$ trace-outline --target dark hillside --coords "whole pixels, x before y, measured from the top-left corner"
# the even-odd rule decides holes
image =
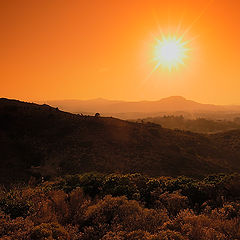
[[[128,173],[139,172],[153,176],[167,175],[174,176],[179,175],[196,176],[219,172],[227,172],[239,169],[239,158],[238,149],[231,149],[232,141],[224,142],[224,147],[218,147],[223,145],[222,135],[211,136],[162,128],[156,124],[148,124],[134,123],[112,118],[84,116],[72,114],[60,111],[47,105],[40,105],[5,99],[0,99],[0,141],[1,153],[0,158],[1,182],[8,182],[16,179],[27,178],[33,174],[49,175],[87,172],[91,171]]]
[[[223,154],[224,157],[228,159],[228,162],[230,165],[238,167],[239,170],[240,166],[240,130],[233,130],[231,131],[230,131],[219,133],[212,135],[209,136],[212,142],[213,142],[222,150]]]

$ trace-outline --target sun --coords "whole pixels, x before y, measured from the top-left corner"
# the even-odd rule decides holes
[[[179,39],[175,36],[170,36],[166,37],[163,35],[161,40],[157,39],[157,43],[155,47],[154,55],[154,59],[153,60],[157,62],[155,69],[157,69],[160,65],[164,68],[168,68],[169,71],[172,71],[173,68],[177,69],[180,64],[184,65],[184,59],[187,58],[187,53],[190,49],[186,47],[187,41],[183,42],[181,36]]]

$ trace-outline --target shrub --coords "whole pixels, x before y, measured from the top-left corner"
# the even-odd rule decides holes
[[[12,219],[19,217],[25,217],[30,214],[31,202],[30,200],[23,197],[23,193],[21,190],[13,189],[11,191],[1,195],[0,202],[0,210],[4,212],[5,214],[10,215]]]
[[[46,239],[52,240],[56,239],[57,240],[70,240],[70,236],[66,230],[63,227],[56,223],[43,223],[39,225],[34,227],[31,231],[31,232],[30,236],[32,240],[48,240]]]
[[[157,189],[156,189],[152,194],[155,209],[156,208],[166,208],[170,216],[175,216],[179,211],[187,208],[189,203],[188,200],[189,199],[185,196],[181,195],[180,191],[176,191],[172,193],[166,192],[162,193],[161,188],[159,192]]]

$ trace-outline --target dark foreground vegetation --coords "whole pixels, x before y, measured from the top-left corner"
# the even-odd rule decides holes
[[[0,238],[6,240],[51,240],[55,239],[88,240],[197,240],[233,240],[240,239],[240,174],[227,175],[221,174],[208,176],[201,180],[192,179],[183,176],[175,178],[167,177],[152,178],[139,174],[130,174],[126,175],[114,174],[106,175],[94,173],[79,175],[70,175],[56,179],[55,181],[38,184],[34,183],[34,178],[30,181],[28,186],[14,187],[7,190],[3,188],[0,193]]]

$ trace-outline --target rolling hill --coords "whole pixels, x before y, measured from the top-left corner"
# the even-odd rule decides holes
[[[156,116],[160,113],[167,113],[184,112],[191,113],[222,112],[220,113],[236,112],[240,113],[240,106],[234,106],[228,105],[224,106],[209,104],[203,104],[190,100],[185,99],[184,97],[178,96],[171,96],[173,97],[164,98],[160,100],[156,101],[141,101],[137,102],[115,101],[107,100],[102,98],[90,100],[64,100],[46,101],[45,103],[52,105],[50,106],[58,107],[62,110],[74,113],[92,113],[99,112],[106,116],[110,116],[119,117],[123,119],[140,118],[148,116]]]
[[[235,131],[212,135],[207,135],[175,130],[166,129],[156,124],[150,123],[135,123],[108,117],[94,117],[68,113],[49,106],[22,102],[16,100],[0,99],[0,145],[1,149],[0,164],[0,183],[29,178],[32,174],[39,175],[51,175],[81,173],[90,171],[128,173],[138,172],[153,176],[167,175],[172,176],[182,175],[193,176],[199,176],[212,173],[223,172],[240,171],[240,131]]]
[[[200,133],[215,133],[233,130],[238,129],[240,129],[240,118],[236,118],[231,121],[223,120],[215,120],[203,118],[200,117],[195,119],[190,119],[184,118],[181,114],[180,116],[168,115],[169,116],[165,116],[151,117],[142,119],[138,119],[137,122],[150,122],[158,124],[165,128],[174,129],[179,129],[187,131],[195,132]]]

